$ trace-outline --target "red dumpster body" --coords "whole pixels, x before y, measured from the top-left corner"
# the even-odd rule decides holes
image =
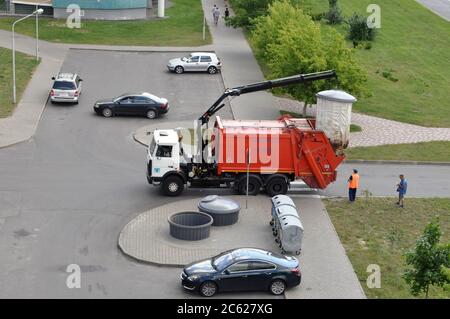
[[[286,175],[291,180],[302,179],[309,187],[323,189],[336,180],[336,168],[345,159],[345,155],[337,155],[324,132],[315,129],[315,119],[297,119],[285,116],[277,120],[270,121],[248,120],[223,120],[219,117],[216,118],[212,140],[212,153],[217,164],[217,175],[220,176],[225,173],[239,174],[249,172],[253,174],[265,175],[280,174]]]

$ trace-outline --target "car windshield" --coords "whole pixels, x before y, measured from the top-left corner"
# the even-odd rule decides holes
[[[182,59],[180,60],[185,61],[191,58],[192,56],[193,55],[189,54],[188,55],[182,58]]]
[[[116,102],[128,96],[125,95],[121,95],[116,97],[113,99],[113,102]]]
[[[212,259],[212,264],[215,269],[218,270],[226,268],[229,264],[231,264],[233,260],[233,256],[232,252],[225,252],[219,255],[218,255]]]
[[[65,81],[55,81],[53,87],[53,89],[66,90],[75,90],[76,88],[75,84],[73,82]]]

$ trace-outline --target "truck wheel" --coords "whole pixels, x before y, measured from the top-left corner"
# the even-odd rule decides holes
[[[180,177],[176,176],[170,176],[165,179],[164,180],[161,186],[163,194],[167,196],[178,196],[183,191],[184,187],[184,183],[182,179]]]
[[[253,176],[249,176],[248,188],[248,194],[253,196],[257,195],[259,193],[261,186],[262,186],[260,181],[257,177]],[[243,195],[247,195],[247,179],[246,177],[242,177],[239,183],[238,190],[239,190],[239,194]]]
[[[266,191],[268,195],[272,197],[278,195],[283,194],[283,195],[287,193],[288,187],[287,183],[285,178],[281,177],[277,177],[272,179],[271,179],[267,185],[266,186]]]

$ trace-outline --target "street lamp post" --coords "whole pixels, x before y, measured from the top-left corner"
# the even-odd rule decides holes
[[[36,61],[38,61],[39,57],[39,33],[38,20],[39,14],[36,14],[35,17],[36,21],[35,25],[36,23]],[[38,9],[39,11],[38,5],[36,5],[36,13]]]
[[[19,22],[24,20],[34,15],[38,16],[38,15],[42,14],[44,10],[42,9],[37,9],[32,13],[22,18],[15,21],[12,26],[12,57],[13,77],[13,103],[16,104],[16,75],[15,50],[15,25]],[[36,20],[37,24],[38,20]],[[37,48],[36,51],[37,53]]]

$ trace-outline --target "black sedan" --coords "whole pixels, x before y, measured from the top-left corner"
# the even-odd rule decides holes
[[[157,96],[144,92],[145,93],[128,94],[124,94],[114,99],[100,100],[95,103],[94,110],[96,113],[105,117],[111,117],[117,115],[136,115],[145,116],[151,119],[157,118],[162,114],[168,113],[169,105],[167,99],[157,97]]]
[[[212,258],[194,263],[185,267],[181,275],[182,285],[187,290],[199,292],[202,296],[209,297],[214,295],[218,292],[241,291],[269,291],[275,295],[279,295],[283,294],[286,288],[299,285],[301,281],[301,274],[298,260],[294,257],[283,256],[259,249],[251,248],[241,248],[224,252]]]

